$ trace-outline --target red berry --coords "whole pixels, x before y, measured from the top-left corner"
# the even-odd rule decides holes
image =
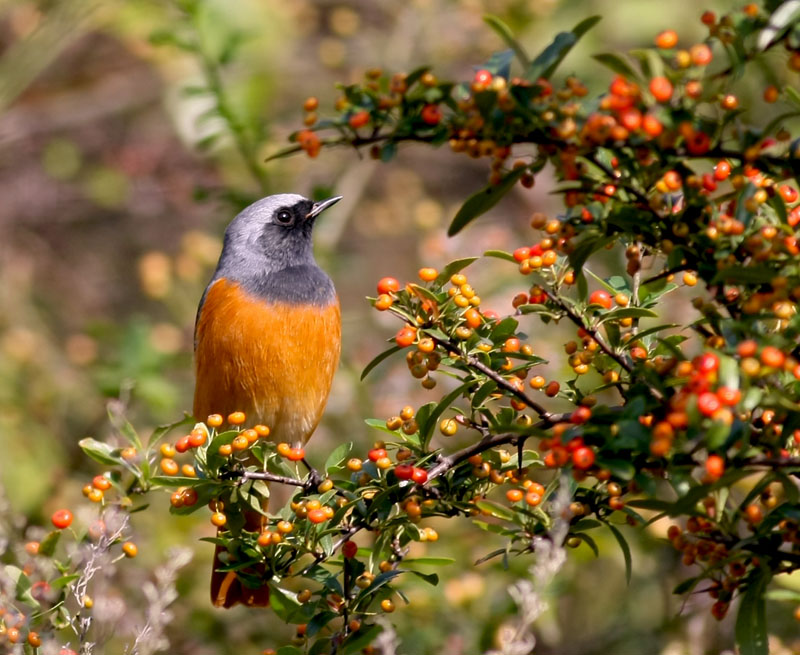
[[[424,122],[429,125],[436,125],[442,120],[442,112],[438,105],[433,104],[429,104],[424,106],[421,113],[421,117]]]
[[[390,294],[394,293],[398,291],[400,287],[398,280],[392,277],[385,277],[379,280],[377,287],[378,294]]]
[[[592,413],[590,408],[584,406],[580,406],[573,411],[570,417],[570,422],[576,425],[586,423],[591,417]]]
[[[705,353],[698,358],[696,364],[696,369],[701,372],[707,374],[716,371],[719,367],[719,359],[717,355],[713,353]]]
[[[305,458],[305,453],[304,448],[298,447],[296,448],[291,448],[287,454],[287,458],[291,461],[299,461]]]
[[[352,114],[348,120],[349,125],[354,129],[357,129],[364,126],[369,122],[370,116],[366,110],[362,110]]]
[[[779,186],[779,192],[781,196],[785,202],[791,204],[798,200],[798,191],[794,188],[786,184]]]
[[[418,467],[414,467],[412,474],[412,479],[415,483],[420,484],[424,484],[428,479],[428,475],[426,470]]]
[[[54,526],[58,529],[64,529],[69,527],[73,520],[73,514],[68,509],[60,509],[53,513],[51,520]]]
[[[610,293],[604,290],[596,290],[590,295],[589,300],[589,304],[596,304],[601,306],[606,309],[611,309],[613,302]]]
[[[395,336],[395,340],[398,346],[405,347],[412,345],[416,337],[416,330],[409,326],[407,326],[400,329]]]
[[[669,80],[666,77],[661,76],[653,78],[650,82],[649,87],[650,91],[657,101],[663,103],[669,101],[672,96],[673,90],[673,86]]]
[[[383,448],[373,448],[368,453],[368,457],[371,461],[376,462],[380,459],[388,456],[387,451]]]
[[[175,446],[176,451],[180,453],[184,453],[191,447],[190,440],[190,435],[185,435],[178,440]]]
[[[725,461],[721,456],[714,454],[708,456],[705,466],[708,478],[715,481],[719,479],[723,474],[725,470]]]
[[[342,553],[344,557],[350,559],[355,557],[359,548],[355,542],[351,540],[347,540],[342,546]]]
[[[474,78],[475,83],[485,86],[487,86],[492,82],[493,76],[491,72],[482,68],[481,70],[476,71]]]
[[[728,162],[723,160],[717,163],[714,168],[714,176],[716,180],[720,181],[724,181],[730,176],[731,172],[731,166]]]
[[[700,394],[697,399],[697,406],[699,411],[706,416],[711,416],[720,409],[722,405],[719,399],[715,393],[707,391]]]
[[[407,480],[411,479],[414,470],[414,466],[410,464],[399,464],[394,468],[395,476],[400,480]]]
[[[575,467],[579,469],[585,470],[591,467],[595,461],[595,452],[589,447],[584,446],[577,449],[572,453],[572,460]]]
[[[531,249],[527,247],[521,247],[514,250],[513,255],[514,259],[518,262],[521,262],[527,259],[531,256]]]

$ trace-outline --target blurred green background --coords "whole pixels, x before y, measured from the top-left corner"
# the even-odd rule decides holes
[[[313,161],[302,155],[263,164],[263,158],[285,146],[288,134],[301,126],[303,99],[318,95],[322,114],[337,98],[335,83],[361,80],[368,67],[405,70],[430,62],[441,76],[465,77],[503,43],[481,22],[485,12],[503,17],[531,53],[590,14],[604,17],[562,66],[562,77],[577,70],[594,95],[606,89],[610,75],[588,57],[592,53],[649,45],[659,30],[674,27],[687,47],[706,35],[698,17],[704,8],[726,11],[733,3],[636,0],[318,0],[205,0],[193,18],[166,0],[6,0],[0,6],[0,482],[9,501],[3,510],[20,535],[31,537],[57,506],[71,506],[87,522],[93,511],[79,489],[100,469],[76,447],[84,435],[113,441],[105,406],[113,398],[143,434],[191,409],[192,333],[197,302],[216,262],[225,225],[241,207],[266,193],[334,190],[345,197],[317,226],[318,261],[331,273],[342,300],[344,351],[325,419],[308,450],[318,464],[336,443],[352,440],[366,447],[373,439],[362,419],[389,416],[406,404],[428,402],[437,392],[423,392],[401,361],[380,367],[362,384],[358,375],[397,327],[363,301],[384,274],[408,280],[421,265],[440,266],[450,259],[530,244],[529,214],[558,210],[544,173],[532,192],[517,191],[494,212],[451,240],[445,228],[462,199],[485,183],[486,165],[421,147],[408,146],[387,166],[346,149],[329,150]],[[537,653],[713,654],[732,647],[732,624],[712,621],[705,596],[682,607],[669,591],[687,572],[654,532],[642,538],[628,530],[635,546],[633,581],[626,587],[621,553],[612,539],[600,534],[601,557],[596,560],[585,545],[574,551],[550,592],[550,610],[536,623]],[[293,633],[270,614],[243,609],[213,611],[206,595],[212,548],[195,540],[213,533],[204,513],[179,519],[168,516],[166,496],[155,509],[133,516],[141,557],[122,566],[95,595],[109,606],[123,598],[130,611],[105,617],[113,638],[103,652],[122,652],[142,612],[141,580],[176,545],[190,545],[197,555],[182,575],[169,636],[171,653],[254,653],[285,642]],[[488,649],[515,608],[505,589],[515,577],[527,575],[528,561],[472,566],[497,544],[465,520],[436,525],[442,538],[415,551],[457,557],[458,563],[441,569],[442,583],[435,589],[406,582],[411,605],[394,613],[402,653],[468,654]],[[491,260],[475,266],[469,276],[487,306],[506,313],[521,283],[506,264]],[[553,360],[552,373],[558,373],[560,344],[572,337],[566,325],[545,331],[532,321],[529,328],[536,353]],[[790,617],[774,611],[775,653],[800,651]],[[227,122],[212,111],[214,98],[196,88],[209,81],[222,84]],[[740,93],[757,93],[764,80],[746,79]],[[199,44],[200,54],[180,47],[188,42]],[[223,66],[213,63],[230,47]]]

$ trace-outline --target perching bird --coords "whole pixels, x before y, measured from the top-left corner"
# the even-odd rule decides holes
[[[312,249],[312,230],[317,216],[341,198],[335,197],[317,203],[295,194],[278,194],[261,199],[238,214],[226,229],[223,247],[217,268],[200,301],[195,328],[195,357],[196,379],[193,412],[198,421],[213,413],[245,412],[250,424],[262,423],[270,428],[271,438],[298,446],[307,442],[320,420],[339,360],[341,341],[340,306],[332,281],[316,264]],[[210,595],[215,606],[229,607],[239,602],[253,606],[269,605],[269,588],[252,589],[244,586],[233,572],[218,572],[217,548]],[[248,518],[247,530],[259,530],[261,520],[255,515]]]

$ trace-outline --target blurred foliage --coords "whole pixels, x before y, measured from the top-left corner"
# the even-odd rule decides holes
[[[293,190],[312,196],[316,187],[334,188],[346,197],[318,226],[319,261],[332,275],[342,299],[345,341],[342,363],[323,423],[309,446],[309,459],[318,467],[341,440],[372,441],[360,416],[390,416],[406,404],[421,405],[426,397],[401,364],[376,370],[364,384],[357,379],[392,323],[362,302],[386,272],[409,279],[421,264],[514,247],[526,233],[531,211],[556,211],[544,174],[532,193],[514,193],[467,232],[448,240],[445,230],[465,195],[486,181],[482,165],[412,148],[402,150],[392,168],[381,168],[345,149],[324,151],[312,166],[305,157],[264,163],[286,141],[305,98],[312,93],[331,106],[337,94],[332,82],[355,83],[369,64],[403,71],[434,60],[441,75],[464,78],[503,43],[480,19],[487,12],[503,18],[529,52],[539,52],[556,33],[595,13],[604,19],[571,53],[559,76],[580,70],[592,96],[604,91],[608,78],[589,53],[648,46],[656,32],[673,25],[687,44],[705,38],[697,3],[681,0],[664,5],[633,0],[484,0],[265,2],[53,1],[9,0],[0,7],[0,192],[4,200],[0,209],[0,407],[0,479],[7,495],[0,532],[4,563],[12,557],[6,538],[16,533],[40,540],[39,528],[57,507],[81,505],[79,489],[99,471],[76,447],[82,435],[123,443],[107,421],[105,402],[115,398],[143,433],[190,407],[192,330],[196,305],[219,252],[222,229],[238,208],[264,193]],[[732,643],[732,622],[712,627],[706,613],[682,608],[668,593],[683,576],[676,553],[648,538],[634,544],[635,575],[626,589],[623,560],[610,535],[598,538],[600,557],[578,548],[553,589],[550,610],[537,623],[538,653],[718,652]],[[414,544],[411,556],[456,555],[460,564],[436,570],[443,582],[434,590],[410,580],[403,588],[413,603],[394,615],[403,652],[466,653],[489,647],[515,610],[505,588],[526,572],[522,563],[468,565],[493,548],[489,537],[466,529],[436,543]],[[293,634],[275,617],[239,608],[226,612],[212,610],[206,596],[212,548],[201,550],[177,581],[183,601],[173,608],[170,652],[219,653],[253,652],[289,640]],[[132,517],[140,567],[111,567],[96,605],[114,607],[122,599],[141,599],[141,578],[167,558],[168,547],[213,534],[207,523],[155,509]],[[488,305],[506,303],[514,284],[504,262],[496,260],[470,276]],[[796,647],[793,619],[768,605],[777,654]],[[135,618],[108,613],[109,652],[120,652],[136,630]],[[553,361],[570,328],[562,326],[535,334],[537,354]],[[754,75],[738,81],[742,104],[761,94],[763,81]],[[692,290],[680,290],[674,312],[691,315]],[[224,108],[199,89],[215,84],[224,89]],[[182,38],[195,39],[200,50],[173,45]],[[233,44],[233,57],[208,64]],[[731,4],[721,0],[706,7],[725,11]],[[650,533],[662,537],[666,527],[654,523]],[[88,527],[93,510],[76,518]]]

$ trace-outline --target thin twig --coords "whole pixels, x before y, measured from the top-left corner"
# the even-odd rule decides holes
[[[457,354],[470,367],[478,371],[496,383],[502,388],[516,397],[534,410],[542,419],[550,424],[553,424],[553,414],[523,392],[515,387],[505,378],[473,356],[462,352],[457,344],[448,340],[444,340],[434,336],[433,340],[444,348],[449,352]]]

